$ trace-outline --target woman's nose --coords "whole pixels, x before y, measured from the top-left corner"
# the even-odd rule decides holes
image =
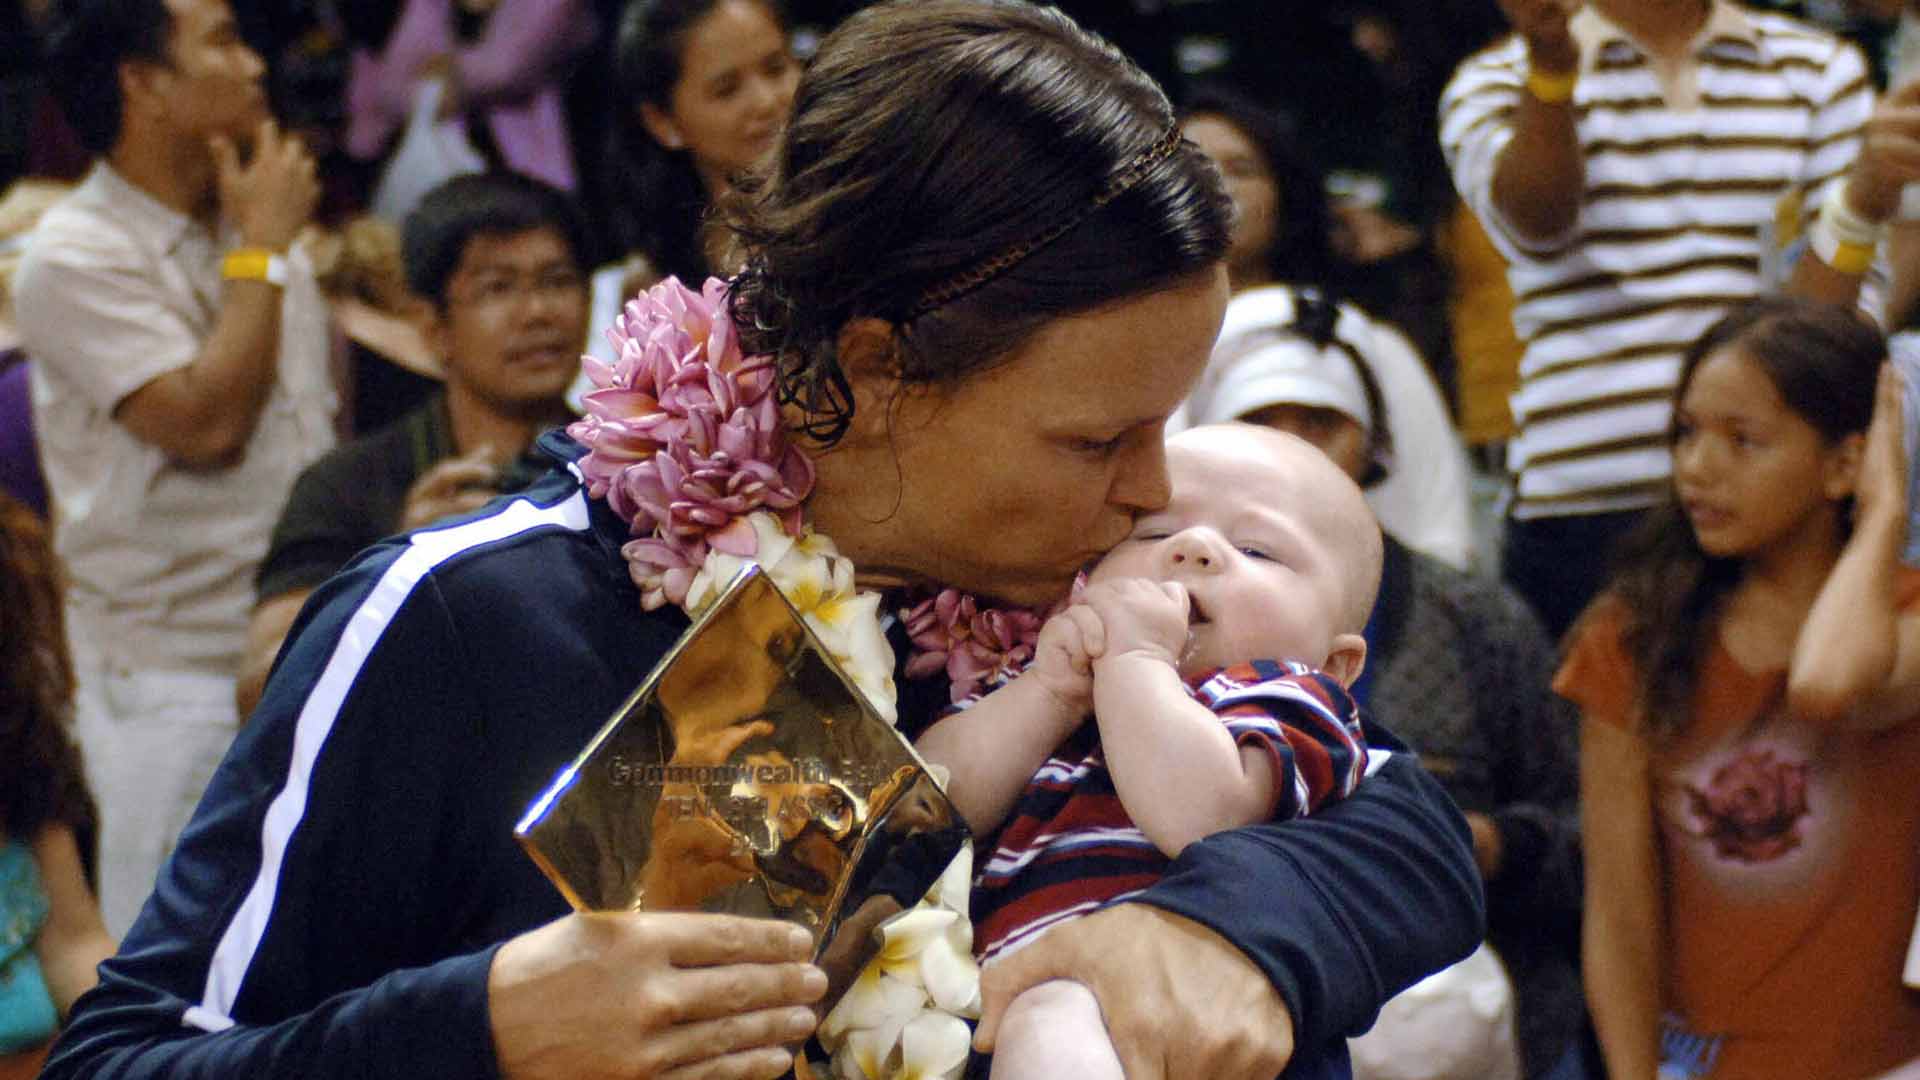
[[[1167,469],[1163,439],[1159,428],[1143,435],[1122,451],[1122,458],[1110,484],[1107,497],[1108,504],[1133,516],[1157,512],[1166,507],[1171,495],[1171,482]]]

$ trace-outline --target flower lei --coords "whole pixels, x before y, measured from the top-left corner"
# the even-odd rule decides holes
[[[853,565],[804,521],[803,507],[816,479],[811,461],[787,441],[774,390],[777,372],[771,357],[744,355],[727,308],[727,284],[711,278],[697,294],[671,276],[629,302],[608,335],[617,356],[612,365],[585,356],[584,370],[595,388],[584,395],[585,415],[566,430],[589,451],[577,464],[589,492],[630,522],[633,537],[621,550],[647,611],[671,603],[695,618],[715,601],[743,564],[756,562],[785,595],[880,715],[896,720],[893,654],[880,625],[880,594],[855,589]],[[966,1065],[971,1033],[964,1019],[979,1016],[979,982],[967,909],[972,863],[970,847],[950,866],[925,900],[882,926],[883,948],[819,1028],[836,1076],[849,1080],[915,1080],[958,1077]],[[1031,658],[1041,619],[1033,611],[982,609],[969,597],[948,589],[901,613],[916,650],[906,670],[914,678],[944,669],[952,679],[955,704],[971,701],[1019,672]]]

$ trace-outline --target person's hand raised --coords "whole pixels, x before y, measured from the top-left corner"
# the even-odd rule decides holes
[[[1875,107],[1864,129],[1861,147],[1848,175],[1850,208],[1870,222],[1886,222],[1899,208],[1903,188],[1907,183],[1920,182],[1920,79],[1913,79],[1892,89]]]
[[[1888,515],[1903,519],[1907,513],[1907,482],[1911,465],[1904,434],[1903,381],[1894,363],[1884,363],[1879,376],[1874,412],[1866,436],[1855,487],[1857,515],[1862,522],[1874,517]]]
[[[1578,64],[1578,51],[1570,33],[1569,22],[1572,15],[1585,0],[1498,0],[1502,12],[1514,29],[1528,44],[1530,60],[1536,71],[1560,74],[1569,72]]]
[[[1052,979],[1074,979],[1093,990],[1128,1080],[1204,1077],[1210,1080],[1271,1080],[1287,1067],[1295,1052],[1292,1017],[1268,978],[1239,950],[1203,925],[1147,904],[1123,903],[1059,925],[1031,944],[985,968],[982,981],[983,1015],[975,1037],[976,1049],[991,1051],[1007,1004],[1023,990]]]
[[[499,494],[498,469],[493,448],[482,445],[467,454],[442,460],[421,474],[409,489],[404,499],[398,531],[411,531],[447,517],[477,510]]]
[[[233,142],[224,136],[214,136],[208,145],[215,165],[222,216],[237,228],[246,246],[286,251],[311,218],[321,197],[315,161],[298,136],[283,135],[272,120],[261,122],[248,159],[243,166]]]
[[[506,1080],[774,1080],[792,1067],[790,1047],[809,1037],[817,1021],[812,1007],[827,990],[826,974],[807,962],[813,943],[806,931],[783,922],[694,913],[572,914],[508,941],[496,954],[488,978],[489,1011],[500,1074]]]

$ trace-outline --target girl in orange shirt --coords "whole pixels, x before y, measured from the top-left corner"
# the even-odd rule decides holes
[[[1556,689],[1582,707],[1582,814],[1587,873],[1584,955],[1586,988],[1610,1073],[1616,1080],[1794,1078],[1842,1080],[1920,1076],[1920,996],[1902,985],[1901,966],[1920,896],[1920,693],[1920,617],[1905,601],[1920,594],[1920,577],[1898,567],[1907,506],[1899,389],[1877,332],[1840,309],[1773,297],[1739,308],[1706,334],[1683,360],[1671,434],[1674,496],[1625,554],[1616,581],[1573,630]]]

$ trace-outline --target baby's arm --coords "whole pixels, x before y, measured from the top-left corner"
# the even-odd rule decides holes
[[[1103,625],[1107,648],[1094,662],[1094,701],[1105,757],[1117,791],[1134,823],[1171,859],[1193,842],[1223,830],[1305,812],[1329,798],[1349,792],[1360,777],[1366,755],[1356,724],[1347,724],[1352,703],[1331,679],[1319,680],[1321,694],[1292,686],[1285,694],[1307,712],[1298,726],[1275,717],[1270,701],[1244,710],[1259,715],[1257,724],[1233,716],[1243,710],[1223,700],[1220,714],[1193,698],[1175,666],[1187,638],[1187,598],[1180,586],[1135,579],[1089,588],[1087,598]],[[1237,736],[1229,724],[1248,730]]]
[[[1090,610],[1078,606],[1049,620],[1040,633],[1033,661],[1027,671],[963,711],[953,713],[928,728],[916,742],[916,748],[926,759],[951,771],[946,791],[975,834],[983,837],[998,828],[1011,811],[1021,792],[1054,750],[1083,723],[1091,706],[1091,659],[1101,648],[1100,625]]]
[[[1084,984],[1055,978],[1032,987],[1016,996],[1008,1005],[1002,1019],[992,1061],[990,1080],[1050,1080],[1062,1076],[1082,1080],[1125,1080],[1123,1069],[1104,1023],[1099,1003]]]

